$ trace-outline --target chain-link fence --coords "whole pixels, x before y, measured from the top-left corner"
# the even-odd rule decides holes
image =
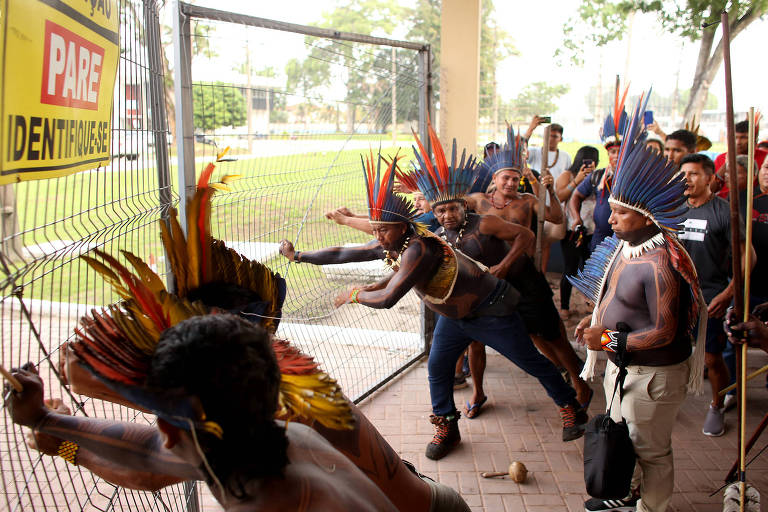
[[[225,146],[232,148],[213,179],[223,174],[241,174],[232,191],[215,197],[213,217],[214,234],[248,257],[258,259],[287,277],[289,292],[279,333],[316,357],[354,400],[359,400],[422,355],[425,346],[417,299],[410,295],[389,311],[376,311],[355,305],[333,310],[331,298],[348,284],[371,281],[386,272],[379,264],[322,268],[291,264],[277,256],[276,245],[281,238],[292,239],[301,250],[365,241],[367,236],[333,224],[323,213],[343,205],[365,215],[359,154],[370,149],[410,154],[411,127],[424,133],[429,94],[429,47],[327,31],[309,36],[304,28],[209,11],[182,4],[180,16],[174,20],[177,52],[175,82],[165,75],[170,56],[164,53],[160,35],[171,29],[161,26],[159,0],[116,0],[113,4],[120,16],[120,54],[114,96],[111,164],[64,177],[0,186],[0,274],[2,337],[0,361],[7,369],[31,362],[38,366],[48,397],[60,397],[72,414],[151,424],[155,418],[124,407],[74,394],[61,380],[60,347],[73,339],[73,327],[89,309],[118,300],[105,283],[78,256],[98,247],[114,254],[121,248],[135,253],[164,275],[166,267],[157,225],[172,206],[184,210],[177,191],[190,191],[197,173]],[[0,479],[3,491],[0,510],[197,510],[204,506],[194,484],[172,486],[155,493],[126,490],[58,457],[40,455],[5,412],[0,421]],[[180,166],[169,155],[168,133],[176,134]],[[283,59],[288,47],[296,57],[287,63]],[[176,100],[165,108],[176,86]]]

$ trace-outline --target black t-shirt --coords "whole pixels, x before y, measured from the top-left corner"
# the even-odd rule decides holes
[[[761,193],[759,186],[755,186],[752,213],[752,244],[756,253],[757,259],[751,275],[750,286],[751,294],[757,296],[764,298],[768,297],[768,193]],[[746,206],[746,190],[740,193],[740,213],[743,222]]]
[[[713,298],[727,287],[730,275],[731,253],[730,211],[728,202],[718,197],[714,197],[708,202],[697,208],[690,207],[684,223],[684,229],[679,238],[690,255],[697,271],[704,298],[708,304]]]

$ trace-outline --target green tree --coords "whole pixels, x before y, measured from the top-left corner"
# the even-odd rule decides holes
[[[527,121],[534,115],[544,115],[549,114],[555,111],[557,107],[556,100],[569,91],[569,85],[550,85],[545,82],[542,81],[529,84],[522,89],[515,99],[504,106],[503,111],[504,117],[510,121]]]
[[[193,122],[196,130],[211,131],[217,128],[227,126],[242,126],[246,121],[247,106],[245,98],[240,90],[222,82],[215,82],[211,84],[194,84],[193,89]]]
[[[660,25],[668,32],[699,44],[697,64],[683,118],[690,119],[693,115],[700,116],[708,97],[708,92],[723,59],[723,36],[715,43],[717,24],[702,29],[702,24],[720,20],[721,11],[728,9],[731,42],[752,23],[768,11],[768,0],[688,0],[684,2],[669,0],[581,0],[576,19],[569,20],[564,27],[564,50],[576,62],[580,62],[580,55],[585,45],[600,46],[622,37],[626,30],[629,15],[637,11],[655,15]],[[574,26],[590,26],[590,33],[582,37],[575,35]]]

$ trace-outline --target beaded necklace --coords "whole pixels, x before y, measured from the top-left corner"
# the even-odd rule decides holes
[[[452,248],[457,248],[461,240],[464,233],[465,228],[467,224],[467,220],[465,216],[465,220],[459,230],[458,234],[454,242],[449,241],[447,236],[445,228],[441,234],[441,238],[447,242]]]
[[[391,256],[391,252],[387,250],[384,251],[385,257],[384,261],[386,265],[394,270],[399,269],[402,254],[406,249],[412,236],[408,236],[399,250],[398,255],[396,259]]]
[[[507,201],[501,207],[497,206],[496,206],[494,198],[496,192],[492,192],[490,196],[490,202],[493,207],[500,210],[503,209],[516,199],[515,197],[512,198]]]

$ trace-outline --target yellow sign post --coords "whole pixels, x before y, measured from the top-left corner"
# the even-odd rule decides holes
[[[117,0],[6,0],[6,13],[0,13],[0,52],[2,76],[0,85],[0,185],[21,181],[58,177],[109,163],[114,84],[119,56],[118,20],[119,16]]]

